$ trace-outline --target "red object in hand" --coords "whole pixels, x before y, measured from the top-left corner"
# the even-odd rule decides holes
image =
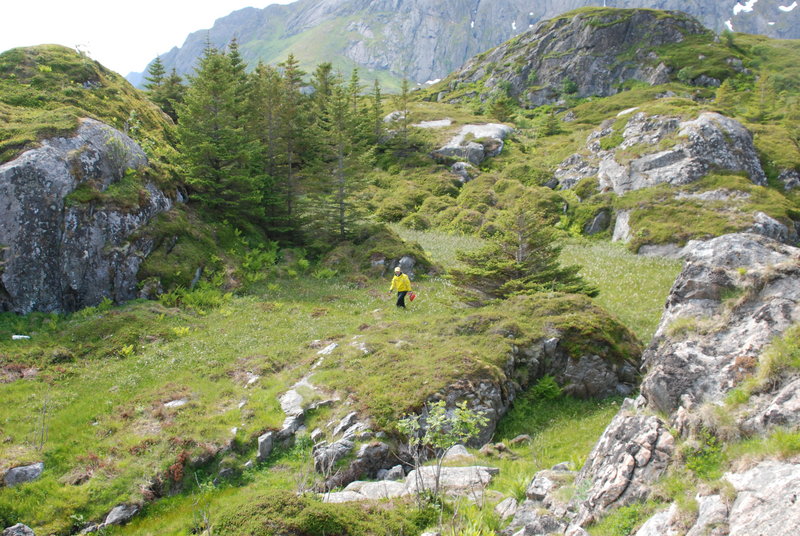
[[[416,297],[416,294],[412,292],[410,292],[409,295],[409,300],[413,302]]]

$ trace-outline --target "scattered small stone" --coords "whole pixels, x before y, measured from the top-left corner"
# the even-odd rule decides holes
[[[255,466],[255,462],[253,460],[249,460],[243,465],[244,469],[250,469],[254,467]]]
[[[31,337],[26,335],[12,335],[11,338],[13,340],[27,340],[31,339]]]
[[[258,437],[258,451],[257,460],[261,462],[265,461],[271,453],[274,445],[274,441],[275,433],[272,431],[270,431]]]
[[[182,399],[178,399],[170,401],[164,404],[165,409],[166,408],[173,409],[181,407],[187,404],[189,399],[183,398]]]
[[[510,445],[515,446],[531,441],[531,437],[526,434],[522,434],[517,436],[510,441]]]
[[[569,462],[561,462],[561,463],[554,465],[552,468],[553,471],[563,472],[570,471],[570,466]]]

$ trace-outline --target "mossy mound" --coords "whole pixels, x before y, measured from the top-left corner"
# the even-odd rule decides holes
[[[405,241],[391,229],[380,224],[362,226],[356,233],[352,240],[339,245],[327,254],[323,260],[323,264],[341,273],[382,275],[390,269],[400,259],[407,256],[415,260],[414,272],[418,274],[427,273],[434,269],[434,265],[429,259],[419,244]]]
[[[3,120],[0,126],[0,162],[8,161],[46,137],[70,135],[77,128],[79,117],[92,117],[127,133],[139,143],[149,156],[153,177],[163,184],[175,180],[176,176],[173,126],[170,119],[155,105],[146,99],[122,77],[75,50],[57,45],[42,45],[34,47],[12,49],[0,54],[0,116]]]
[[[277,534],[288,536],[324,536],[328,535],[349,536],[387,536],[401,534],[416,534],[431,520],[427,510],[418,511],[407,504],[397,504],[390,508],[374,504],[328,504],[315,497],[288,492],[272,491],[258,496],[244,504],[234,504],[219,513],[213,528],[221,533],[254,536],[269,536]]]
[[[448,310],[435,315],[417,316],[412,312],[372,326],[364,325],[359,338],[370,351],[366,355],[356,348],[346,348],[339,357],[327,359],[315,378],[335,389],[350,393],[360,406],[376,418],[381,426],[387,426],[403,413],[420,407],[433,393],[442,392],[459,381],[484,380],[501,384],[508,380],[506,368],[514,348],[532,347],[547,338],[558,337],[561,345],[573,360],[587,354],[597,355],[613,364],[638,363],[643,347],[631,331],[583,295],[549,293],[514,297],[499,304],[477,309],[462,309],[461,315]],[[538,378],[538,371],[513,371],[514,378],[523,388]],[[351,382],[354,376],[362,378],[360,382]],[[426,299],[422,288],[419,299]]]

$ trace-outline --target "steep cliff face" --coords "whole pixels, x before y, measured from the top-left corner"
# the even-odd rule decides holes
[[[190,34],[182,47],[173,49],[161,57],[167,68],[175,67],[179,73],[191,73],[196,59],[201,55],[207,38],[216,46],[222,48],[234,37],[241,43],[243,57],[253,66],[259,59],[268,62],[282,61],[291,51],[309,66],[324,61],[333,61],[341,68],[357,67],[371,69],[397,77],[406,77],[420,83],[444,77],[471,57],[526,31],[536,23],[582,7],[597,6],[598,2],[579,0],[529,2],[524,0],[344,0],[301,0],[286,6],[272,5],[263,9],[247,8],[218,19],[212,28]],[[612,0],[605,3],[610,7],[679,10],[694,16],[706,26],[720,32],[731,26],[736,31],[765,34],[773,37],[798,38],[800,10],[782,10],[779,1],[763,0],[744,10],[736,0],[711,1],[707,0]],[[142,81],[141,73],[131,73],[128,78],[136,84]]]
[[[97,304],[104,298],[120,301],[136,297],[137,273],[139,266],[152,247],[148,239],[134,237],[136,232],[156,215],[171,208],[173,202],[152,183],[139,186],[135,175],[147,165],[147,157],[139,146],[126,135],[111,127],[93,119],[83,119],[74,136],[50,138],[0,168],[0,310],[27,313],[33,311],[66,312]]]

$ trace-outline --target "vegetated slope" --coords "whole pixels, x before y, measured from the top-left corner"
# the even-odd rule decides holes
[[[262,9],[247,8],[218,19],[212,28],[191,34],[180,48],[175,48],[161,56],[164,64],[182,74],[190,74],[208,39],[213,46],[222,48],[235,37],[241,45],[243,57],[252,66],[259,60],[271,63],[282,61],[291,51],[309,68],[323,61],[333,61],[336,67],[346,72],[357,66],[366,78],[379,77],[390,88],[403,76],[419,83],[442,78],[472,56],[523,32],[536,23],[578,8],[598,5],[586,0],[527,2],[520,0],[502,0],[489,3],[478,0],[419,0],[400,2],[381,0],[340,0],[322,3],[309,0],[301,0],[285,6],[272,5]],[[748,4],[746,10],[735,0],[650,1],[646,0],[619,0],[610,3],[611,7],[680,10],[696,17],[706,26],[720,33],[730,25],[735,31],[785,38],[798,38],[798,9],[780,9],[781,2],[769,0]],[[132,73],[128,78],[137,85],[142,81],[142,74]]]
[[[540,209],[560,228],[573,235],[592,235],[626,242],[633,252],[645,246],[670,244],[673,253],[690,240],[751,228],[789,242],[796,239],[798,173],[800,169],[796,82],[800,74],[792,64],[800,55],[799,43],[736,34],[720,41],[682,15],[642,10],[585,9],[563,16],[470,61],[468,67],[420,94],[423,100],[457,103],[456,108],[515,123],[515,133],[504,143],[501,156],[487,159],[469,173],[471,181],[456,191],[432,190],[430,175],[417,174],[419,184],[435,194],[421,199],[401,198],[393,192],[377,191],[371,201],[379,218],[418,228],[438,227],[451,231],[491,235],[496,214],[521,196],[537,199]],[[561,67],[585,62],[614,66],[619,76],[600,87],[588,68],[566,71]],[[633,19],[654,26],[652,44],[646,36],[624,45],[628,32],[621,32]],[[421,102],[411,108],[412,121],[440,119],[448,114],[435,115],[432,103]],[[441,136],[428,146],[433,149],[447,139],[447,130],[428,128],[426,136]],[[547,50],[564,50],[551,60],[535,53],[546,43]],[[637,78],[650,67],[660,72],[659,80]],[[546,83],[538,83],[539,69]]]

